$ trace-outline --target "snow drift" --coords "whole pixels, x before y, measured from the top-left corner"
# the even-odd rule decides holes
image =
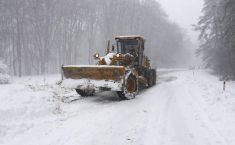
[[[10,76],[8,74],[8,69],[7,65],[3,64],[1,60],[0,62],[0,84],[8,84],[10,81]]]

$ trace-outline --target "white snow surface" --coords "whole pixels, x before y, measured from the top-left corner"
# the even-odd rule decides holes
[[[101,93],[94,97],[81,98],[74,90],[63,88],[55,83],[60,79],[60,75],[44,76],[35,76],[18,79],[14,79],[13,84],[4,85],[0,85],[0,145],[235,145],[235,82],[227,82],[226,91],[223,91],[223,82],[221,82],[207,71],[203,70],[180,70],[161,71],[160,69],[159,74],[158,83],[155,87],[142,91],[135,99],[127,101],[120,101],[114,93]],[[76,101],[65,103],[62,101],[64,97],[76,97]]]

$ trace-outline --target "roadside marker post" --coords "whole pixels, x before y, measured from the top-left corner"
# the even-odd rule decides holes
[[[226,81],[224,81],[223,84],[223,91],[227,90],[226,89]]]

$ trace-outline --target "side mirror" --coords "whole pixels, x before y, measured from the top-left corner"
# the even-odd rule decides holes
[[[115,47],[113,43],[112,48],[112,52],[116,51],[115,50]]]
[[[108,40],[108,44],[106,50],[106,54],[110,53],[110,40]]]
[[[95,60],[99,60],[100,58],[100,57],[99,53],[95,53],[93,56]]]

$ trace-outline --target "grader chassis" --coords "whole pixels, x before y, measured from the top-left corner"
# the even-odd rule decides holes
[[[93,56],[97,61],[97,65],[90,65],[86,66],[78,65],[70,66],[72,65],[62,66],[63,84],[67,84],[70,88],[74,88],[80,96],[92,96],[95,92],[100,91],[115,91],[121,99],[134,99],[139,90],[147,87],[151,87],[156,84],[156,70],[151,68],[150,61],[148,57],[144,55],[145,44],[145,40],[140,36],[117,36],[115,39],[117,44],[116,48],[117,48],[115,53],[113,45],[112,49],[113,52],[110,52],[109,45],[108,43],[107,53],[106,56],[102,57],[97,53]]]

